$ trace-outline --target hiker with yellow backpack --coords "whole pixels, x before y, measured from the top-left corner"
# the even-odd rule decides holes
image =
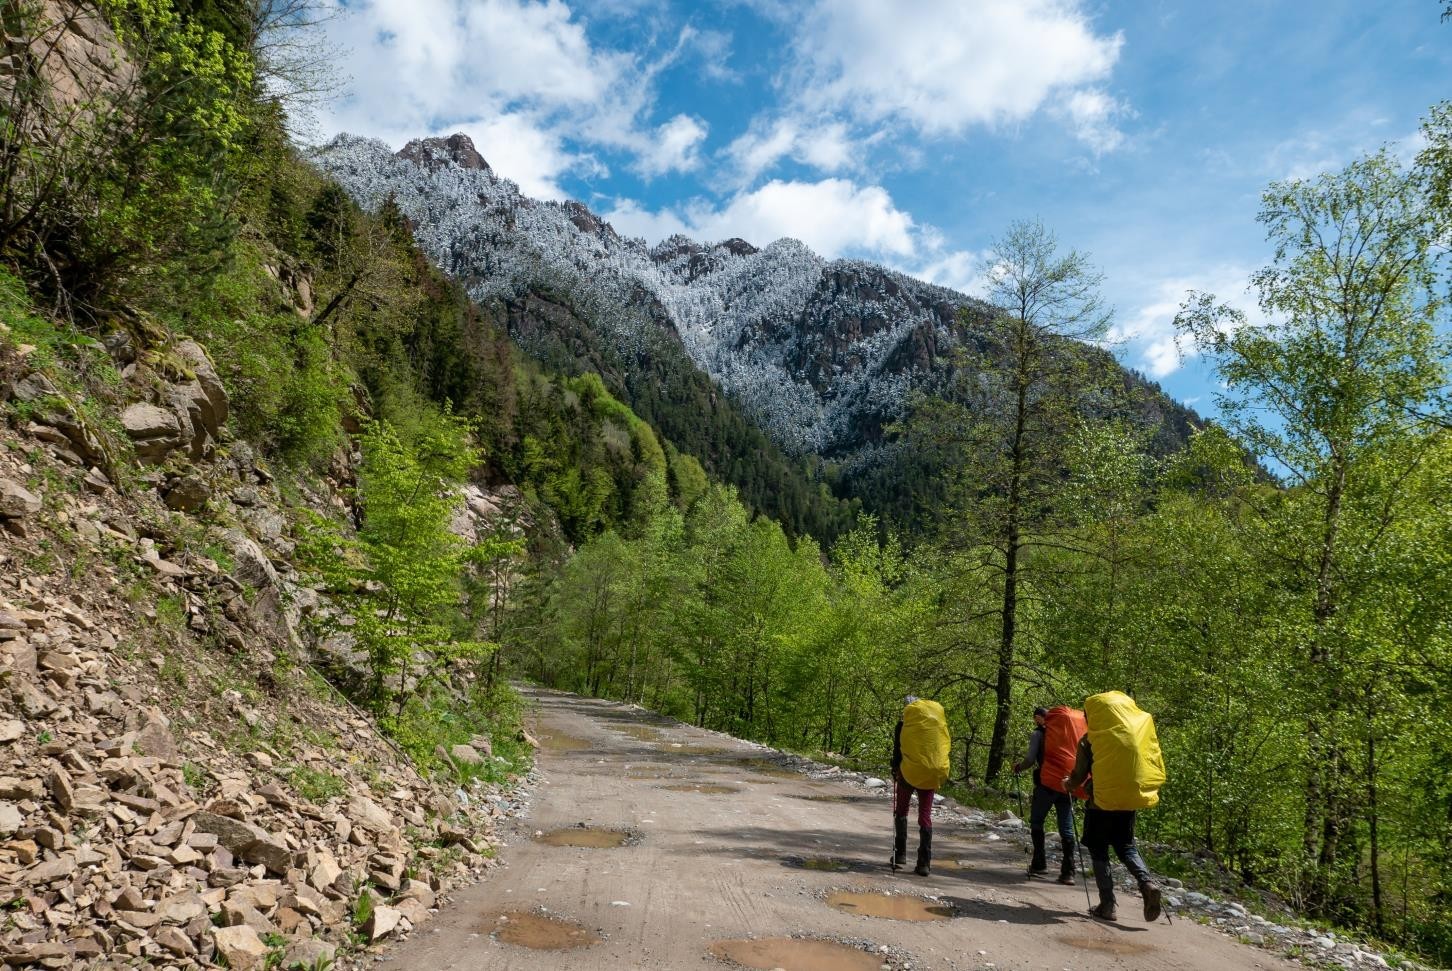
[[[918,820],[920,839],[914,873],[921,876],[929,876],[932,853],[932,809],[936,791],[948,780],[950,740],[943,708],[939,703],[907,695],[902,715],[895,728],[891,768],[895,784],[893,813],[895,830],[893,865],[906,864],[907,818],[911,798],[916,793],[918,801]]]
[[[1094,917],[1109,921],[1118,919],[1113,883],[1108,853],[1111,848],[1139,884],[1145,921],[1157,920],[1161,911],[1161,892],[1135,846],[1136,811],[1156,806],[1166,774],[1152,716],[1141,710],[1129,696],[1116,690],[1091,696],[1085,700],[1087,731],[1079,743],[1073,771],[1061,780],[1067,792],[1084,785],[1088,794],[1082,843],[1090,852],[1100,903],[1089,912]]]

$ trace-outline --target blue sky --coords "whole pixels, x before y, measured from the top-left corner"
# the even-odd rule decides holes
[[[1206,363],[1177,348],[1170,320],[1187,289],[1204,289],[1251,311],[1245,280],[1269,255],[1255,218],[1260,190],[1272,179],[1309,176],[1387,144],[1408,158],[1417,149],[1419,120],[1432,104],[1452,97],[1452,24],[1440,24],[1441,0],[1090,3],[1077,0],[579,0],[339,0],[328,38],[342,53],[344,93],[318,115],[319,137],[345,131],[380,137],[397,147],[411,137],[465,130],[496,170],[536,197],[581,199],[626,233],[657,240],[677,230],[704,240],[741,236],[758,245],[795,235],[824,255],[867,257],[972,293],[992,240],[1014,218],[1037,217],[1102,268],[1121,358],[1194,406],[1210,412],[1215,379]]]

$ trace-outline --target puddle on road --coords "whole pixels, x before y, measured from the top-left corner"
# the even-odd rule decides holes
[[[941,921],[951,919],[953,912],[951,908],[922,898],[904,894],[893,894],[838,891],[829,895],[825,900],[829,906],[847,913],[905,921]]]
[[[785,767],[780,764],[769,759],[761,758],[742,759],[739,763],[742,767],[760,775],[776,778],[788,778],[797,779],[801,778],[802,774]]]
[[[668,768],[644,765],[646,766],[627,766],[624,771],[625,777],[629,779],[642,780],[665,779],[678,777],[676,770]]]
[[[702,794],[731,794],[741,792],[740,788],[731,785],[709,784],[694,784],[687,783],[683,784],[663,786],[666,790],[676,792],[686,792]]]
[[[617,848],[628,843],[633,835],[630,831],[578,825],[546,832],[536,838],[536,842],[551,846],[591,848]]]
[[[622,725],[612,726],[613,730],[643,742],[660,742],[663,738],[661,730],[650,726],[642,725]]]
[[[554,733],[541,736],[540,741],[543,748],[547,751],[558,753],[580,751],[589,749],[593,743],[585,739],[562,733]]]
[[[565,950],[583,948],[596,944],[602,939],[599,935],[579,925],[568,921],[531,912],[513,911],[498,915],[492,922],[494,937],[504,943],[535,950]]]
[[[825,857],[813,857],[811,858],[788,858],[787,864],[795,868],[823,872],[846,872],[853,869],[853,865],[847,861],[840,859]]]
[[[807,794],[791,793],[791,797],[808,801],[828,803],[850,803],[859,801],[864,797],[848,794],[823,794],[817,793]]]
[[[1103,938],[1088,935],[1058,936],[1059,942],[1072,947],[1120,956],[1140,955],[1153,952],[1153,946],[1126,940]]]
[[[880,957],[846,945],[828,941],[785,938],[718,940],[709,946],[709,953],[715,957],[749,969],[781,969],[785,971],[876,971],[883,966]]]
[[[716,757],[733,754],[736,750],[717,746],[681,743],[672,743],[662,748],[662,753],[666,755],[679,755]]]

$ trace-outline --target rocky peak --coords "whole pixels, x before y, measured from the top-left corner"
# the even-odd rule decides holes
[[[396,154],[400,157],[431,170],[441,167],[451,162],[463,169],[492,173],[492,169],[477,150],[469,137],[461,132],[443,138],[435,137],[412,140]]]

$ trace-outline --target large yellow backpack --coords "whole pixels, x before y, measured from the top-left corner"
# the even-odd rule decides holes
[[[1134,810],[1150,808],[1159,802],[1158,792],[1166,780],[1165,767],[1152,716],[1139,708],[1132,698],[1122,692],[1111,691],[1090,696],[1085,703],[1088,736],[1093,754],[1092,772],[1094,805],[1104,810]]]
[[[944,711],[941,705],[934,701],[919,699],[907,705],[903,713],[903,726],[900,737],[902,757],[901,772],[906,782],[917,790],[937,790],[948,780],[949,772],[950,740]]]

